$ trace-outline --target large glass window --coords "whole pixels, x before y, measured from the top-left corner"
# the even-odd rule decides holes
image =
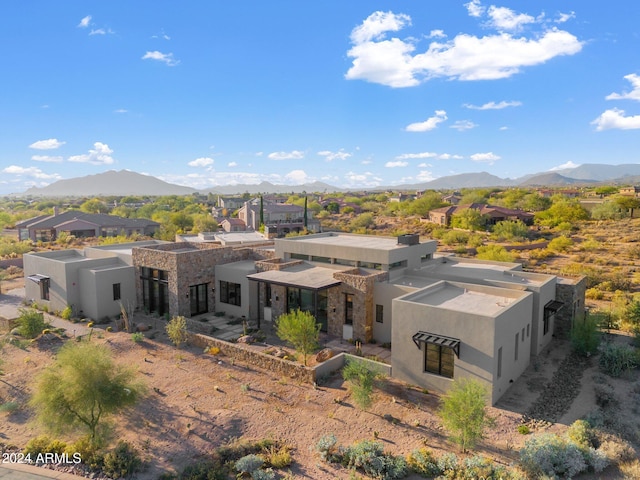
[[[143,304],[146,311],[150,313],[155,313],[162,315],[169,313],[168,276],[167,272],[162,270],[146,267],[142,267],[141,272],[141,276],[143,291]]]
[[[435,344],[425,343],[424,371],[449,378],[453,378],[454,370],[454,352],[452,348]]]
[[[241,285],[236,283],[228,282],[224,281],[220,281],[220,302],[238,306],[241,306]]]
[[[383,305],[377,304],[376,305],[376,322],[379,323],[383,323],[383,318],[384,320],[383,313]]]

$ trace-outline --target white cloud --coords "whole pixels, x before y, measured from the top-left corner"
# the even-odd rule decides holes
[[[238,163],[236,162],[229,162],[226,167],[233,168],[238,166]]]
[[[345,183],[347,187],[359,188],[359,189],[375,187],[381,185],[382,181],[381,177],[377,176],[370,172],[358,173],[353,172],[349,172],[344,176]]]
[[[601,131],[611,129],[619,129],[623,130],[640,129],[640,115],[630,116],[625,116],[625,111],[618,109],[609,109],[602,113],[598,118],[591,122],[591,124],[596,126],[596,131]]]
[[[101,35],[112,34],[116,33],[111,29],[109,28],[107,29],[103,28],[99,28],[97,29],[92,29],[89,33],[89,35]]]
[[[438,157],[438,159],[445,160],[454,159],[459,160],[457,159],[461,159],[465,158],[461,156],[460,155],[444,153],[445,154],[440,154]]]
[[[612,93],[605,98],[608,100],[624,100],[624,99],[640,101],[640,76],[636,74],[630,74],[623,77],[630,82],[633,87],[631,91],[622,93],[623,94],[616,93]]]
[[[308,176],[303,170],[293,170],[284,176],[285,180],[289,183],[298,185],[306,183],[310,180]]]
[[[557,56],[577,54],[582,48],[582,42],[569,32],[553,28],[532,33],[530,37],[522,36],[515,37],[505,32],[479,37],[461,32],[448,42],[433,41],[425,51],[415,54],[417,40],[413,38],[404,40],[396,37],[387,38],[387,32],[397,32],[410,24],[411,19],[407,15],[390,12],[374,12],[352,31],[351,38],[353,46],[346,54],[354,60],[344,78],[351,80],[359,79],[396,88],[415,86],[427,80],[438,77],[462,80],[484,80],[506,78],[520,72],[522,68],[542,64]],[[495,8],[492,12],[491,22],[497,27],[514,29],[530,21],[530,16]],[[480,16],[485,12],[479,2],[474,1],[466,4],[471,16]]]
[[[426,182],[434,180],[436,178],[431,171],[422,170],[416,175],[416,179],[421,182]]]
[[[343,149],[341,149],[337,152],[325,151],[321,151],[316,154],[325,157],[326,162],[330,162],[334,160],[346,160],[352,156],[352,154],[343,151]]]
[[[411,159],[416,159],[433,158],[437,156],[437,153],[429,152],[423,152],[419,153],[412,153],[402,154],[398,156],[394,157],[398,160]]]
[[[418,168],[431,168],[432,166],[432,164],[424,163],[425,162],[418,164]]]
[[[384,166],[387,168],[394,168],[401,167],[405,167],[409,165],[409,163],[405,161],[389,161],[391,162],[386,162]]]
[[[392,12],[385,12],[377,11],[372,14],[359,26],[354,28],[351,34],[351,41],[355,44],[359,44],[384,38],[385,32],[392,31],[398,31],[411,24],[411,20],[409,16],[405,14],[395,14]]]
[[[575,18],[575,12],[572,11],[568,13],[559,13],[557,20],[556,18],[556,23],[564,23],[569,20]]]
[[[474,17],[478,17],[482,16],[485,10],[485,9],[481,4],[480,0],[471,0],[471,1],[464,5],[467,9],[470,16]]]
[[[294,151],[288,152],[281,151],[279,152],[273,152],[268,155],[268,158],[272,160],[299,160],[304,158],[304,152],[295,150]]]
[[[446,35],[443,30],[437,29],[433,30],[432,30],[427,37],[428,38],[446,38]]]
[[[169,36],[162,30],[160,34],[156,35],[154,35],[150,38],[158,39],[171,40],[171,37]]]
[[[49,179],[57,179],[61,178],[59,174],[46,174],[40,169],[36,167],[25,167],[14,165],[10,165],[2,170],[1,172],[6,174],[10,174],[48,180]]]
[[[87,28],[90,24],[92,17],[91,15],[88,15],[81,19],[81,20],[77,26],[79,28]]]
[[[459,131],[463,131],[471,129],[476,128],[478,125],[473,122],[469,120],[460,120],[458,121],[457,121],[452,125],[449,127]]]
[[[423,132],[432,130],[436,128],[438,124],[448,119],[447,118],[446,111],[442,110],[436,110],[434,116],[429,118],[423,122],[413,123],[408,125],[404,130],[411,132]]]
[[[479,106],[468,104],[464,104],[464,107],[475,110],[496,110],[503,109],[509,107],[514,107],[521,106],[523,102],[517,101],[501,101],[497,103],[492,101]]]
[[[209,157],[201,157],[189,162],[188,161],[188,166],[195,167],[206,167],[214,164],[214,159],[213,159]]]
[[[41,150],[47,150],[56,149],[60,147],[66,143],[55,138],[50,138],[52,139],[40,140],[35,142],[29,145],[29,148]]]
[[[471,155],[470,158],[472,161],[480,163],[486,163],[492,165],[502,157],[500,157],[492,152],[488,152],[486,153],[479,153]]]
[[[504,7],[497,7],[492,5],[489,8],[487,13],[490,18],[490,25],[500,31],[517,31],[521,29],[523,25],[537,22],[535,18],[526,14],[519,14],[508,8]]]
[[[364,165],[368,165],[373,163],[372,160],[369,159],[365,159],[361,161],[360,164]]]
[[[59,163],[63,161],[63,157],[61,156],[36,155],[34,155],[30,158],[35,161],[54,163]]]
[[[114,159],[110,156],[113,152],[108,145],[100,142],[94,142],[94,149],[90,149],[88,153],[86,154],[72,156],[68,158],[68,162],[89,163],[95,165],[109,165],[114,163]]]
[[[180,62],[173,57],[173,53],[168,53],[166,54],[159,51],[147,51],[141,59],[148,59],[162,62],[169,66],[177,66]]]
[[[575,168],[580,166],[582,164],[577,164],[571,161],[569,161],[565,163],[549,169],[549,171],[555,171],[559,170]]]
[[[501,131],[505,131],[509,129],[510,128],[506,126],[502,126],[498,129]]]
[[[114,110],[114,114],[115,113],[121,114],[128,113],[128,110],[124,109],[118,109]]]

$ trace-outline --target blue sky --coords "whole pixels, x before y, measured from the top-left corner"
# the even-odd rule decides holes
[[[552,1],[457,2],[452,0],[342,1],[146,1],[6,1],[1,3],[0,28],[1,87],[0,104],[0,194],[13,193],[59,180],[124,168],[204,190],[220,185],[255,183],[299,184],[316,180],[356,189],[425,181],[452,174],[485,171],[508,178],[586,163],[640,163],[640,2]]]

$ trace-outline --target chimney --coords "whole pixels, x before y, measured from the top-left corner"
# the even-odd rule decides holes
[[[53,215],[56,216],[59,214],[59,208],[57,205],[53,207]]]

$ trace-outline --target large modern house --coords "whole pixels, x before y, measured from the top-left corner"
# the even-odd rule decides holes
[[[297,309],[311,312],[326,333],[346,339],[392,345],[392,376],[426,388],[444,392],[453,379],[470,376],[486,384],[494,404],[537,355],[550,343],[552,335],[565,333],[576,319],[584,317],[585,281],[523,271],[521,264],[474,260],[436,254],[436,240],[422,241],[416,234],[388,237],[334,233],[325,233],[257,242],[235,242],[225,245],[217,241],[161,243],[139,243],[118,247],[25,255],[25,272],[28,298],[54,306],[66,302],[81,306],[86,315],[103,316],[117,295],[134,299],[139,309],[163,315],[193,316],[216,311],[260,322],[272,322],[282,314]],[[96,257],[106,263],[94,266]],[[71,267],[75,262],[86,267]]]
[[[528,225],[533,225],[534,214],[521,210],[511,209],[503,207],[489,205],[478,203],[470,203],[472,204],[459,205],[457,204],[436,209],[429,211],[427,221],[441,225],[450,225],[452,216],[461,212],[466,209],[470,209],[478,211],[486,220],[487,225],[493,225],[500,221],[513,220],[511,221],[519,220]]]
[[[146,219],[133,219],[104,214],[93,214],[75,210],[58,213],[56,209],[53,215],[40,216],[23,221],[16,224],[20,240],[43,241],[53,241],[63,232],[78,237],[101,237],[138,234],[151,236],[160,228],[159,223]]]

